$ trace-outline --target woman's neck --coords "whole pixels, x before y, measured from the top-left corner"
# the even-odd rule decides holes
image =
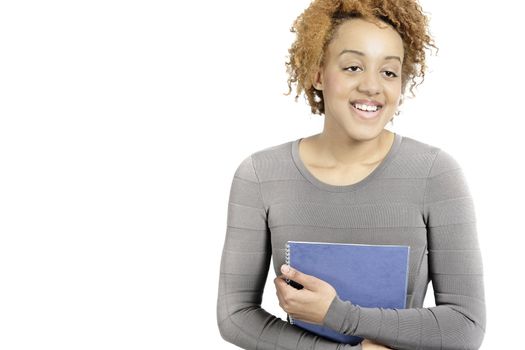
[[[383,131],[374,139],[364,141],[351,139],[345,135],[337,137],[330,135],[324,131],[322,133],[312,136],[311,142],[318,161],[323,160],[321,166],[329,168],[341,168],[360,165],[365,166],[370,166],[378,163],[385,157],[394,141],[394,133],[384,128]]]

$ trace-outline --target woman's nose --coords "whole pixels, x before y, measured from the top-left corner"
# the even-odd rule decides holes
[[[359,91],[370,95],[374,95],[380,93],[382,88],[381,83],[379,79],[380,78],[376,73],[372,72],[366,72],[361,76],[362,78],[359,83],[358,90]]]

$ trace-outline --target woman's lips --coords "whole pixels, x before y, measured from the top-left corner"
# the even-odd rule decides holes
[[[375,118],[378,117],[382,109],[382,107],[378,109],[379,110],[373,112],[365,111],[358,109],[352,104],[350,104],[351,108],[354,112],[356,114],[361,118],[365,120],[370,120]]]

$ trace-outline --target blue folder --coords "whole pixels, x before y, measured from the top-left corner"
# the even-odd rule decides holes
[[[314,242],[288,241],[286,245],[286,263],[297,270],[324,280],[333,286],[341,299],[363,307],[398,308],[404,309],[407,295],[409,260],[409,246],[393,245],[378,245]],[[329,339],[337,342],[355,345],[361,342],[363,338],[358,336],[346,335],[324,326],[310,323],[287,316],[290,323]],[[287,282],[297,288],[302,288],[301,284],[288,280]]]

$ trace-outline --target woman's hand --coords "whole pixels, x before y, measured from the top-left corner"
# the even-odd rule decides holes
[[[282,275],[280,275],[274,279],[280,307],[293,318],[312,323],[322,325],[327,312],[332,301],[337,294],[335,289],[328,283],[320,279],[310,275],[305,274],[284,264],[281,268]],[[303,285],[304,288],[298,290],[285,282],[286,278]]]
[[[337,294],[335,289],[328,283],[314,276],[305,274],[284,264],[281,267],[282,274],[274,279],[280,306],[286,312],[293,318],[308,322],[322,325],[329,307],[334,298]],[[376,350],[391,349],[381,344],[376,343],[368,339],[364,339],[361,343],[363,350]],[[287,284],[286,278],[300,284],[304,287],[299,290]]]
[[[376,343],[368,339],[364,339],[361,343],[362,347],[362,350],[373,350],[388,349],[392,349],[390,348],[378,343]]]

